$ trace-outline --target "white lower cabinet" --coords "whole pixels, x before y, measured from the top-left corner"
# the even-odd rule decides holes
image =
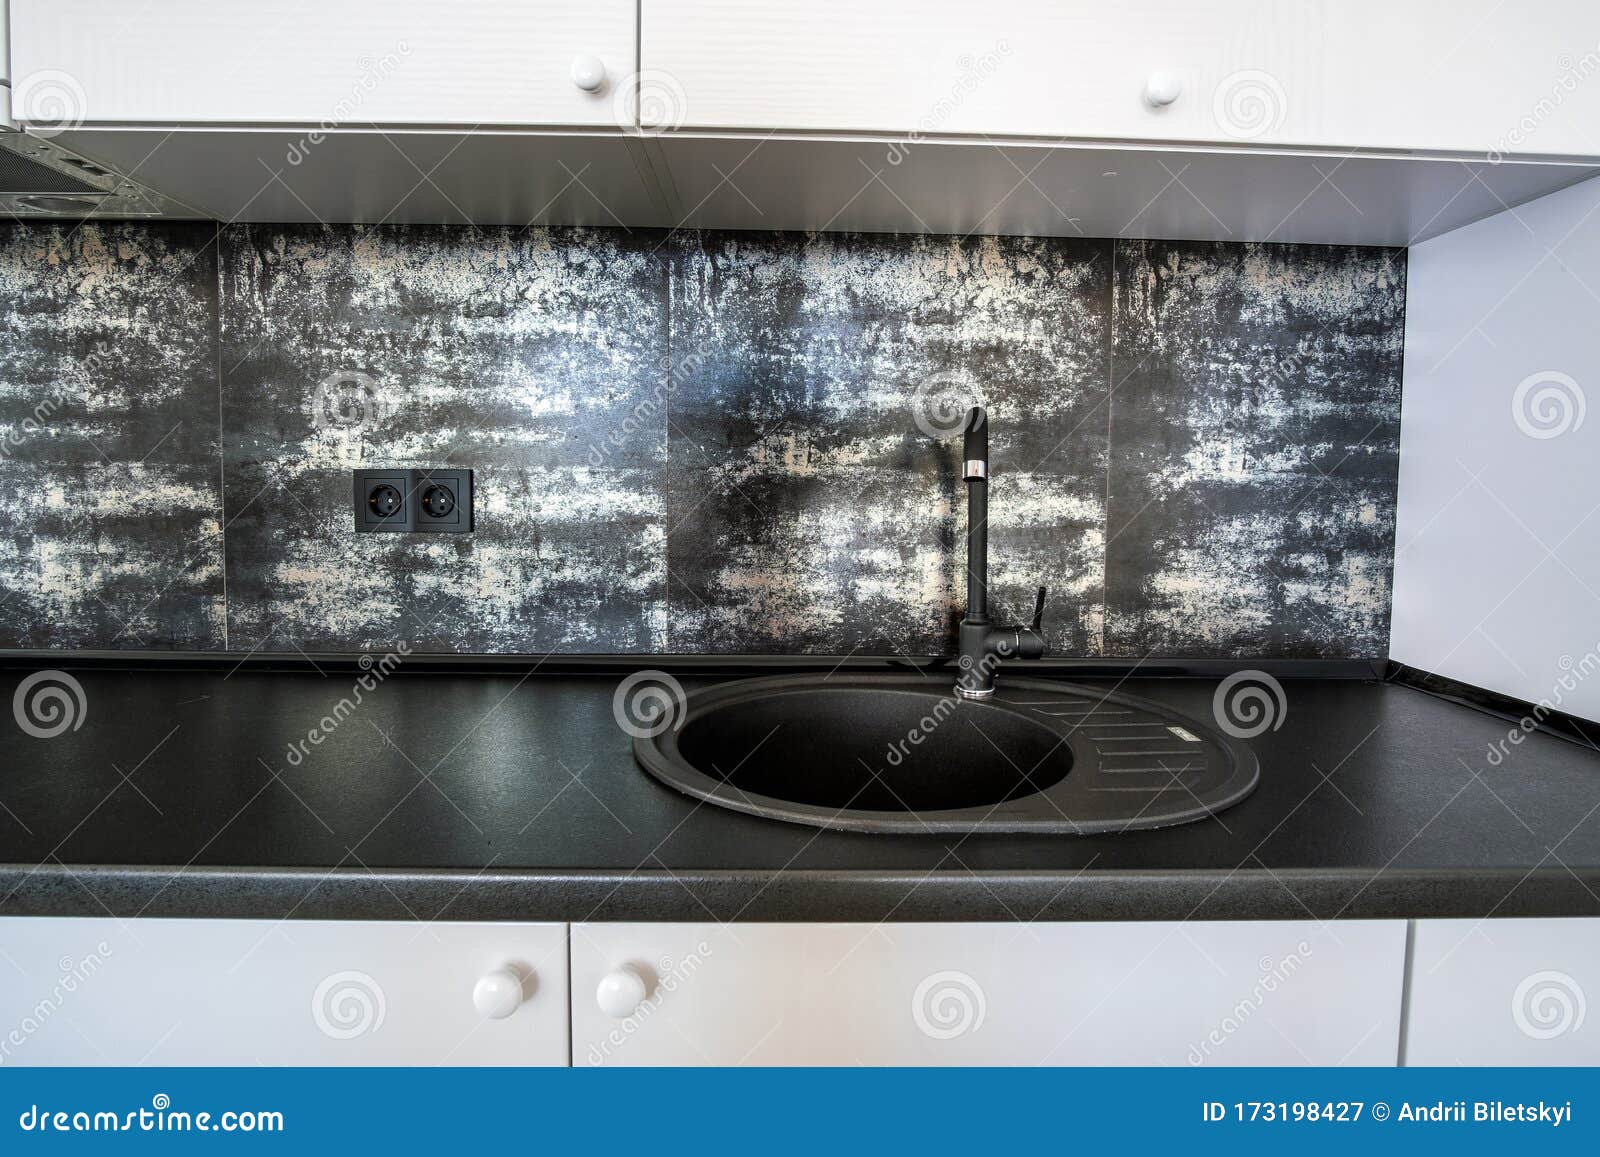
[[[504,1065],[568,1064],[566,925],[559,924],[275,921],[0,917],[0,1063],[16,1065]]]
[[[1407,1065],[1530,1065],[1543,1066],[1600,1065],[1600,1026],[1588,1016],[1588,997],[1600,997],[1600,918],[1544,918],[1477,920],[1420,920],[1415,923],[1404,1060]]]
[[[1416,920],[1407,972],[1405,921],[849,924],[517,923],[204,920],[0,917],[0,1065],[466,1065],[1107,1064],[1190,1065],[1600,1065],[1600,1024],[1589,1018],[1588,997],[1600,992],[1600,919]]]
[[[1268,922],[953,924],[576,924],[571,931],[573,1062],[578,1065],[996,1064],[1393,1065],[1397,1059],[1405,941],[1404,921]]]

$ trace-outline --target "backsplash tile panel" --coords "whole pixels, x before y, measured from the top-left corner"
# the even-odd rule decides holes
[[[1108,655],[1378,657],[1386,655],[1397,485],[1406,256],[1402,249],[1123,240],[1117,244],[1109,513],[1107,651]]]
[[[687,234],[675,250],[672,299],[672,354],[678,370],[669,404],[668,570],[674,651],[920,654],[949,652],[964,596],[964,501],[957,428],[967,405],[982,400],[992,413],[991,599],[996,616],[1029,612],[1036,584],[1051,583],[1050,635],[1062,653],[1098,654],[1102,621],[1105,448],[1105,353],[1109,335],[1110,243],[1048,239],[722,233]]]
[[[22,648],[206,649],[224,643],[223,556],[217,389],[215,226],[210,224],[10,223],[0,226],[0,536],[0,647]]]
[[[665,426],[651,400],[666,372],[666,277],[654,249],[661,237],[620,231],[250,226],[225,229],[222,247],[223,398],[226,429],[230,643],[237,649],[367,649],[405,642],[416,649],[491,652],[638,652],[666,649]],[[447,466],[474,469],[476,532],[469,536],[357,535],[351,530],[351,471],[357,468]]]
[[[1375,656],[1385,653],[1393,541],[1405,276],[1404,251],[1309,246],[972,237],[253,225],[17,223],[0,229],[0,484],[0,646],[316,650],[409,646],[434,651],[949,653],[964,594],[958,420],[974,399],[992,409],[991,583],[996,616],[1025,617],[1036,583],[1052,587],[1047,622],[1058,655]],[[432,465],[476,470],[477,532],[462,536],[354,535],[349,475],[358,468]]]

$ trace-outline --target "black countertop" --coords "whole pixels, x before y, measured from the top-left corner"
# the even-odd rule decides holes
[[[1488,753],[1509,731],[1505,720],[1405,687],[1358,679],[1285,679],[1288,708],[1280,728],[1250,741],[1263,767],[1257,792],[1220,816],[1172,829],[1101,836],[886,836],[824,831],[736,814],[685,798],[640,773],[611,711],[618,674],[394,672],[343,719],[324,721],[351,692],[356,670],[264,671],[247,665],[230,669],[73,669],[87,704],[79,730],[37,739],[11,723],[0,731],[0,914],[518,920],[830,920],[1237,919],[1600,914],[1600,754],[1554,736],[1531,734],[1494,763]],[[1215,680],[1129,678],[1121,689],[1209,720]],[[298,763],[288,754],[316,726],[328,732]],[[0,687],[15,689],[21,671],[0,672]],[[1115,680],[1077,680],[1104,692]]]

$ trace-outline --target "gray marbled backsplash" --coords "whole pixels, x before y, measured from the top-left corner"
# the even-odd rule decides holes
[[[992,412],[991,580],[1000,611],[1022,616],[1038,582],[1052,586],[1047,622],[1059,654],[1112,656],[1383,656],[1387,644],[1398,446],[1405,256],[1403,250],[1067,239],[385,227],[13,224],[0,235],[0,646],[319,651],[393,646],[439,651],[940,653],[950,651],[962,593],[960,442],[936,437],[975,398]],[[449,465],[475,470],[477,530],[469,536],[353,534],[349,474],[356,468]]]
[[[159,224],[49,226],[0,224],[0,646],[17,647],[209,649],[223,646],[225,621],[217,379],[217,273],[215,227]]]
[[[226,231],[222,257],[222,384],[230,647],[332,650],[386,646],[404,639],[417,648],[470,651],[647,652],[668,647],[664,424],[660,418],[596,456],[590,449],[624,426],[657,386],[668,355],[667,284],[654,238],[621,233],[409,228],[332,231],[251,226]],[[353,468],[448,465],[474,469],[476,531],[468,536],[354,534],[350,506]],[[357,373],[369,381],[373,401],[350,423],[330,419],[317,384]]]

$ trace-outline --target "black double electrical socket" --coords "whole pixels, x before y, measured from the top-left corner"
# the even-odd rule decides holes
[[[354,472],[354,504],[355,530],[359,533],[467,533],[473,530],[472,471],[448,467],[412,470],[386,469],[358,470]]]

